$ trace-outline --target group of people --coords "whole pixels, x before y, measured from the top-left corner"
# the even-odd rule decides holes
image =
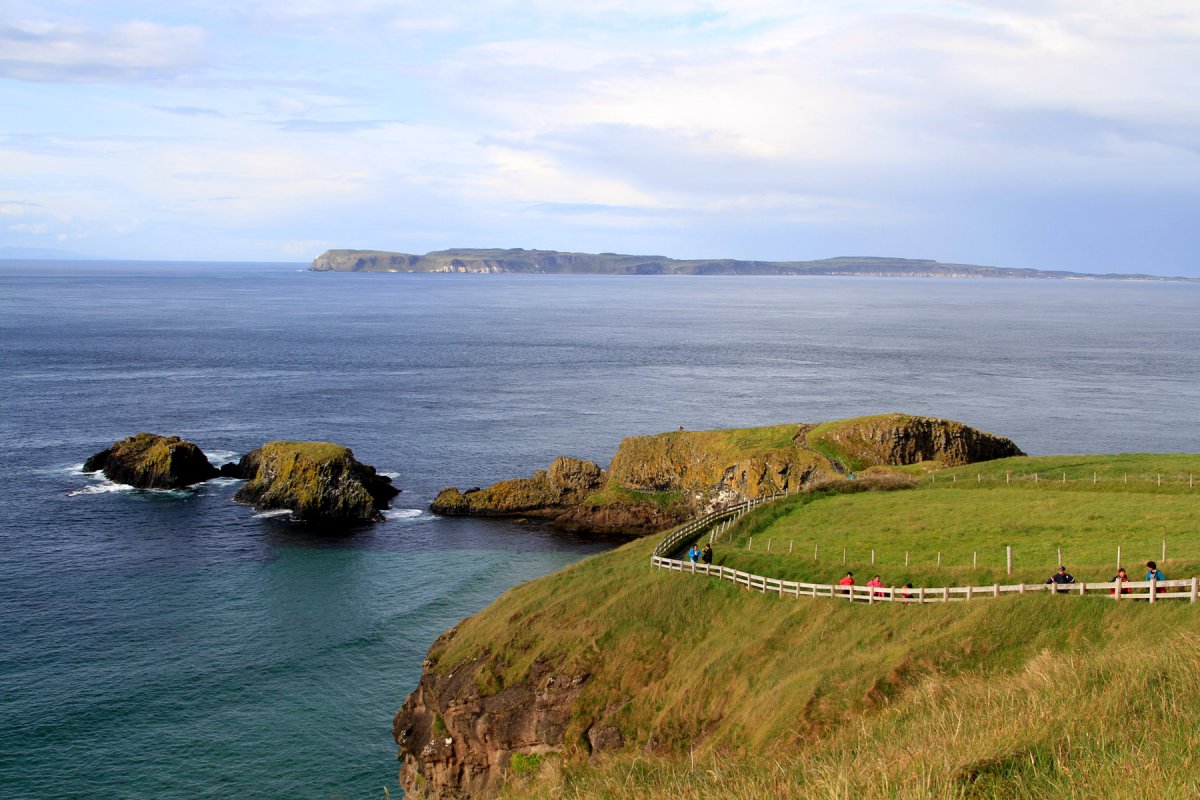
[[[1068,572],[1065,566],[1059,566],[1056,572],[1045,581],[1046,584],[1066,585],[1076,583],[1075,577]],[[1145,563],[1147,570],[1144,580],[1162,582],[1166,580],[1166,576],[1158,567],[1155,561],[1151,560]],[[848,571],[843,578],[838,581],[838,586],[849,587],[857,585],[852,571]],[[1110,582],[1117,583],[1124,583],[1130,580],[1124,567],[1120,567]],[[876,574],[865,585],[872,588],[882,589],[884,585],[881,580],[880,575]],[[911,597],[912,583],[906,583],[901,589],[901,597]],[[1123,594],[1129,593],[1131,589],[1121,588]],[[875,596],[881,596],[884,592],[875,592]],[[1056,587],[1056,592],[1065,590]],[[851,590],[847,589],[842,592],[847,593]]]
[[[694,542],[687,552],[690,562],[695,563],[700,562],[706,564],[711,564],[713,555],[711,544],[706,543],[702,549],[697,547]]]
[[[1065,566],[1059,566],[1057,572],[1049,577],[1045,582],[1047,584],[1066,585],[1075,583],[1075,578],[1066,570]],[[1153,560],[1145,562],[1147,570],[1143,580],[1161,582],[1166,580],[1166,576]],[[1117,573],[1109,581],[1113,583],[1124,583],[1130,580],[1125,567],[1119,567]],[[1125,594],[1131,591],[1127,588],[1122,588],[1121,592]],[[1060,588],[1056,591],[1065,591]]]

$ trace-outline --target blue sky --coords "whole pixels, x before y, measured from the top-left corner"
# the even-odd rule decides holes
[[[751,0],[378,2],[374,0],[270,0],[247,4],[3,0],[0,17],[0,247],[41,247],[117,259],[308,260],[329,247],[422,251],[454,246],[529,247],[707,257],[802,259],[847,255],[899,256],[1036,268],[1200,275],[1200,6],[1193,1],[791,2]]]

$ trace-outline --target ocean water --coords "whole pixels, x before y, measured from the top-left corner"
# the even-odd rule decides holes
[[[543,467],[559,453],[608,462],[621,436],[662,431],[823,420],[893,410],[953,418],[1011,437],[1028,452],[1200,451],[1200,286],[1190,284],[793,278],[375,275],[311,273],[296,264],[0,263],[0,447],[4,468],[0,482],[0,795],[17,798],[360,798],[399,794],[389,721],[418,678],[424,653],[439,633],[516,584],[611,546],[527,524],[432,517],[424,510],[440,486],[481,486]],[[237,482],[216,480],[190,492],[134,492],[79,472],[84,458],[118,438],[143,430],[183,435],[221,462],[274,438],[325,439],[351,446],[359,458],[393,475],[402,492],[385,522],[329,538],[231,502]]]

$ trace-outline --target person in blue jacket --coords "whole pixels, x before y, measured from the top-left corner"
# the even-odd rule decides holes
[[[688,551],[688,556],[690,561],[694,563],[698,561],[700,557],[700,551],[696,544],[693,544]]]
[[[1062,585],[1066,585],[1075,583],[1075,578],[1066,570],[1065,566],[1059,566],[1057,572],[1045,581],[1046,584],[1056,584],[1055,591],[1061,592],[1066,590],[1058,587]]]
[[[1164,573],[1160,570],[1159,570],[1155,561],[1151,560],[1146,562],[1147,571],[1144,580],[1161,582],[1166,580]]]

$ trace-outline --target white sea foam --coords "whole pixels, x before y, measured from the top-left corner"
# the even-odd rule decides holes
[[[290,509],[273,509],[264,511],[254,514],[254,517],[263,519],[284,517],[285,516],[289,517],[293,514]]]
[[[225,450],[213,450],[205,452],[209,462],[215,466],[219,467],[226,463],[239,460],[241,454],[235,451]]]
[[[400,473],[396,472],[386,471],[377,471],[377,474],[389,478],[396,479],[400,477]]]
[[[98,472],[96,482],[90,485],[69,491],[66,496],[74,496],[96,494],[121,493],[138,493],[173,498],[184,498],[189,497],[194,493],[189,489],[144,489],[125,484],[116,483],[105,478]]]
[[[382,512],[386,520],[393,521],[415,521],[435,518],[434,515],[427,513],[424,509],[404,508],[398,509],[387,509]]]
[[[211,479],[205,482],[207,485],[224,486],[236,485],[242,483],[242,480],[235,478],[219,477],[217,478]]]

